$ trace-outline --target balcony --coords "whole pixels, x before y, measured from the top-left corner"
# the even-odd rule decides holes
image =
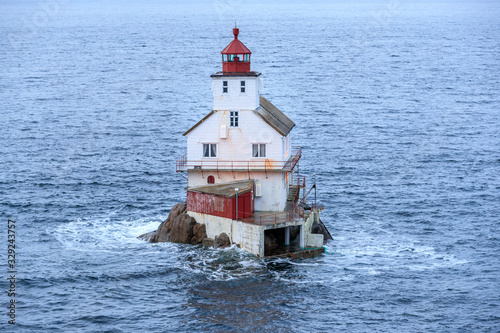
[[[295,167],[299,161],[302,155],[301,147],[293,147],[292,150],[291,155],[287,161],[280,161],[269,159],[256,160],[238,161],[232,161],[215,159],[197,160],[188,160],[186,153],[176,161],[176,172],[185,172],[189,170],[212,171],[230,171],[234,172],[239,171],[272,171],[291,172]]]

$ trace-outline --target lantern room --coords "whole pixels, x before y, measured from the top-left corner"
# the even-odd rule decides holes
[[[234,40],[220,53],[222,54],[223,70],[224,73],[235,73],[250,72],[250,62],[251,52],[238,38],[239,32],[239,28],[233,28]]]

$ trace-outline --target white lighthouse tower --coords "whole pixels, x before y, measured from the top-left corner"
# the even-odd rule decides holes
[[[187,176],[187,210],[198,222],[206,224],[207,235],[210,239],[225,231],[233,243],[259,256],[265,256],[264,241],[266,230],[282,229],[284,244],[290,244],[290,227],[299,227],[300,233],[298,243],[300,247],[322,248],[323,235],[313,235],[307,223],[312,225],[315,213],[305,216],[297,207],[300,189],[305,187],[305,178],[297,174],[302,151],[300,147],[292,147],[290,135],[295,123],[260,94],[263,87],[261,74],[250,69],[251,51],[238,39],[239,29],[233,28],[234,39],[222,52],[222,71],[212,74],[213,108],[209,113],[183,134],[187,137],[187,153],[177,161],[177,171]]]

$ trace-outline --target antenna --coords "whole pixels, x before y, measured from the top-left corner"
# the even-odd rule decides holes
[[[237,22],[235,20],[235,28],[237,28]]]

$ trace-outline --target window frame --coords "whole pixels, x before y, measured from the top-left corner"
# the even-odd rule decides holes
[[[203,143],[202,146],[202,158],[217,158],[217,143]],[[206,155],[206,147],[209,149],[207,151],[208,155],[207,157]],[[213,149],[215,146],[215,152]]]
[[[222,92],[224,93],[228,93],[228,82],[227,80],[223,80],[222,83]]]
[[[246,81],[242,80],[241,82],[240,80],[240,92],[242,93],[246,93]]]
[[[230,111],[230,127],[239,127],[239,111]]]
[[[267,152],[267,148],[265,143],[253,143],[252,146],[252,158],[266,158]]]

